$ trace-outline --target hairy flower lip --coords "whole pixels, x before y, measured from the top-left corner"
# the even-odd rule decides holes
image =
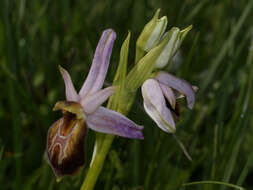
[[[85,159],[84,160],[85,139],[87,132],[87,128],[85,124],[84,120],[76,119],[76,117],[72,116],[67,113],[61,118],[52,124],[48,131],[46,153],[47,159],[58,181],[65,175],[72,175],[78,172],[83,165],[84,165]],[[79,147],[77,152],[75,147]]]

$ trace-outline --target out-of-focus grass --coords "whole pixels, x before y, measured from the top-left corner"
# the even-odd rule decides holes
[[[253,2],[245,0],[201,1],[196,0],[188,1],[143,0],[137,1],[72,1],[68,0],[52,1],[1,0],[0,41],[0,155],[0,188],[5,189],[78,189],[85,174],[86,168],[76,176],[64,178],[60,183],[56,183],[53,173],[43,158],[47,131],[50,126],[60,115],[51,111],[56,100],[64,99],[64,86],[57,68],[59,64],[69,69],[77,88],[81,86],[89,69],[97,42],[103,29],[110,27],[115,29],[117,33],[117,39],[113,51],[110,68],[107,78],[107,83],[111,83],[118,64],[120,47],[127,34],[128,29],[132,31],[132,37],[130,46],[129,67],[133,65],[135,45],[134,41],[147,21],[151,18],[157,8],[161,8],[162,15],[167,15],[169,27],[174,26],[185,27],[193,23],[193,28],[185,40],[180,51],[182,61],[168,67],[168,71],[184,78],[200,88],[194,110],[190,111],[183,106],[182,115],[176,135],[185,145],[194,160],[189,162],[172,136],[164,133],[157,128],[154,123],[143,111],[141,94],[138,95],[132,111],[128,117],[145,126],[145,140],[136,143],[130,139],[116,138],[107,159],[95,189],[115,190],[160,189],[227,189],[226,186],[214,184],[199,184],[192,186],[181,186],[186,183],[200,181],[219,181],[239,185],[248,189],[253,188],[252,178],[253,172],[252,166],[253,154],[252,102],[253,58],[253,27],[252,23],[253,11]],[[91,158],[94,139],[94,134],[90,129],[87,141],[87,166]],[[73,64],[68,64],[74,50]]]

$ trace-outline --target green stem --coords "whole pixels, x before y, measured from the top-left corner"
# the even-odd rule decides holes
[[[93,190],[99,175],[102,169],[106,156],[108,153],[115,136],[114,135],[104,134],[97,134],[96,142],[97,150],[97,151],[92,161],[89,169],[81,187],[80,190]],[[126,106],[122,106],[120,110],[119,108],[115,109],[115,110],[125,115],[127,114],[130,109],[131,105],[129,108],[128,103],[129,102],[124,101],[121,105],[125,105]],[[109,107],[110,107],[110,105],[106,106]]]
[[[93,164],[91,164],[85,179],[81,187],[81,190],[92,190],[94,187],[96,183],[98,177],[101,171],[107,154],[113,141],[114,137],[114,135],[105,135],[103,142],[103,143],[100,147],[92,163]]]

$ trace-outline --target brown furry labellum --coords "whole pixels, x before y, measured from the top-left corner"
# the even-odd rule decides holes
[[[87,127],[84,118],[77,117],[77,115],[63,110],[63,117],[54,123],[50,128],[48,132],[47,140],[47,144],[46,151],[49,163],[58,179],[65,175],[72,175],[79,171],[84,165],[85,161],[85,139],[87,132]]]

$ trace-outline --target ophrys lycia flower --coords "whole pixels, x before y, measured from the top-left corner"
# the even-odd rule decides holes
[[[102,90],[101,89],[103,85],[108,68],[113,45],[116,35],[114,31],[110,29],[104,31],[98,43],[91,68],[87,77],[79,93],[77,93],[72,83],[70,76],[66,70],[61,67],[59,67],[61,73],[64,80],[65,85],[66,101],[60,101],[55,104],[54,110],[62,110],[63,116],[51,126],[48,132],[46,151],[49,163],[53,170],[57,178],[59,178],[64,175],[70,175],[75,173],[84,165],[85,161],[84,157],[85,139],[87,133],[87,129],[90,128],[98,132],[107,133],[129,138],[143,139],[142,131],[143,127],[136,124],[121,114],[112,110],[100,106],[115,92],[115,87],[109,87]]]

